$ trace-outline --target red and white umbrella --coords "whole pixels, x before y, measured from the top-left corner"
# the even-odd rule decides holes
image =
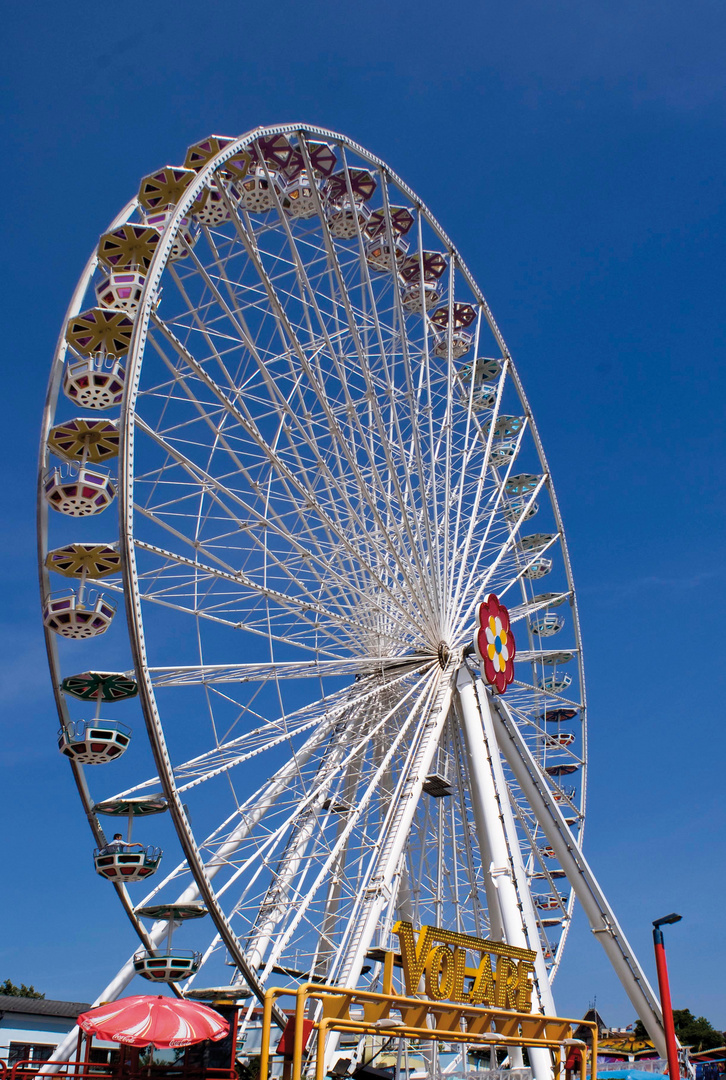
[[[105,1004],[80,1015],[77,1022],[82,1030],[103,1039],[137,1047],[145,1047],[152,1044],[159,1049],[182,1047],[199,1043],[206,1040],[219,1041],[229,1033],[229,1024],[214,1010],[197,1002],[165,996],[136,995]]]

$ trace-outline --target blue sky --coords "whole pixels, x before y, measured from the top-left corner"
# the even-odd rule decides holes
[[[187,145],[212,132],[235,135],[259,124],[300,120],[340,130],[379,155],[426,201],[461,251],[486,295],[517,363],[548,454],[568,536],[581,613],[589,693],[591,774],[586,853],[652,979],[650,920],[676,909],[685,919],[667,932],[674,1001],[726,1028],[722,899],[725,890],[723,770],[724,524],[724,195],[726,72],[722,57],[726,15],[720,2],[633,2],[383,3],[248,4],[226,0],[132,3],[116,8],[95,4],[14,6],[7,15],[1,80],[5,98],[3,230],[5,501],[3,674],[4,917],[0,977],[34,983],[50,997],[91,1000],[135,946],[113,894],[90,869],[91,841],[67,766],[55,749],[56,722],[40,632],[34,553],[34,492],[38,433],[51,355],[74,283],[107,223],[155,166],[182,162]],[[634,1013],[580,915],[555,990],[561,1013],[580,1015],[594,998],[606,1021],[628,1024]]]

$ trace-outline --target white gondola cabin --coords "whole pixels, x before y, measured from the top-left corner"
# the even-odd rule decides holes
[[[538,684],[540,688],[548,692],[560,695],[572,684],[572,676],[565,673],[555,673],[539,679]]]
[[[553,560],[546,558],[539,558],[532,561],[523,572],[523,577],[532,580],[536,580],[545,576],[551,572],[553,564]]]
[[[89,357],[68,364],[64,372],[63,391],[70,400],[84,408],[95,410],[104,410],[120,404],[123,394],[125,379],[125,369],[119,360],[107,359],[103,355]]]
[[[80,590],[62,594],[53,594],[46,599],[43,608],[43,621],[46,628],[63,637],[75,640],[80,640],[102,635],[108,630],[116,613],[116,603],[102,594],[87,593],[83,597]]]
[[[565,620],[556,614],[547,612],[543,617],[529,623],[533,634],[540,637],[548,637],[553,636],[562,630],[565,624]]]
[[[94,720],[70,721],[58,731],[58,745],[61,753],[78,764],[87,765],[106,764],[121,756],[128,747],[131,740],[131,729],[122,723],[99,718]]]
[[[191,214],[182,217],[179,223],[179,227],[169,255],[169,260],[174,261],[188,257],[190,249],[194,247],[199,237],[199,232],[196,228]],[[175,207],[168,207],[162,210],[146,213],[146,224],[163,234],[175,211]]]
[[[136,909],[137,915],[156,921],[167,921],[166,949],[141,950],[136,953],[133,959],[134,970],[140,975],[151,982],[171,982],[185,979],[196,973],[201,964],[202,955],[198,952],[172,948],[172,937],[175,927],[182,922],[203,917],[207,914],[207,909],[202,903],[188,903],[154,904]]]
[[[107,880],[126,883],[142,880],[154,874],[158,868],[163,853],[159,847],[139,845],[138,850],[121,849],[117,851],[107,851],[108,846],[94,851],[94,864],[96,873]]]
[[[109,271],[98,283],[95,287],[95,294],[99,307],[125,311],[134,315],[138,309],[146,278],[144,274],[137,270],[129,269],[122,269]]]
[[[202,961],[202,954],[198,952],[174,949],[166,953],[142,950],[134,955],[133,964],[135,972],[149,981],[167,983],[187,979],[198,971]]]
[[[96,871],[99,875],[109,880],[140,880],[153,874],[158,867],[162,854],[158,847],[146,846],[132,842],[132,826],[134,819],[165,812],[168,808],[166,799],[160,796],[144,796],[131,798],[120,797],[103,801],[94,805],[93,809],[94,813],[116,817],[126,817],[128,822],[126,840],[114,839],[93,853]]]
[[[116,490],[107,470],[100,466],[82,467],[64,465],[50,470],[46,475],[44,481],[44,497],[51,507],[61,513],[73,517],[84,517],[101,513],[112,503],[116,496]]]

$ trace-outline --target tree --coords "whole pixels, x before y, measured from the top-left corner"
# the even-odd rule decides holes
[[[245,1062],[236,1061],[236,1068],[238,1080],[258,1080],[260,1069],[260,1056],[253,1055]]]
[[[6,979],[4,983],[0,983],[0,994],[2,995],[22,997],[36,999],[44,999],[46,994],[36,991],[32,985],[28,986],[22,983],[19,987],[12,983],[10,979]]]
[[[673,1017],[676,1036],[682,1045],[687,1046],[697,1052],[722,1046],[726,1041],[726,1033],[716,1030],[705,1017],[694,1017],[689,1009],[673,1009]],[[638,1037],[648,1038],[648,1034],[639,1019],[635,1025],[634,1034]]]

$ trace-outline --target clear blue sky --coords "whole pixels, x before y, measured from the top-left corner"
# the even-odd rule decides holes
[[[33,983],[50,997],[91,1000],[135,945],[110,888],[91,872],[91,840],[67,765],[55,749],[55,717],[41,638],[34,559],[34,492],[38,434],[49,364],[65,308],[83,264],[111,217],[136,192],[139,178],[161,164],[182,162],[187,145],[212,132],[235,135],[258,124],[300,120],[340,130],[382,157],[423,197],[455,241],[487,296],[522,375],[549,457],[568,536],[581,609],[590,707],[592,764],[586,852],[652,979],[650,921],[674,909],[685,919],[667,932],[674,1001],[726,1028],[724,897],[724,516],[724,165],[726,12],[720,0],[610,0],[419,3],[247,3],[231,1],[13,5],[5,15],[2,81],[5,101],[3,229],[5,497],[3,676],[3,908],[0,977]],[[555,990],[560,1012],[580,1015],[594,997],[607,1022],[628,1024],[634,1014],[580,915]]]

